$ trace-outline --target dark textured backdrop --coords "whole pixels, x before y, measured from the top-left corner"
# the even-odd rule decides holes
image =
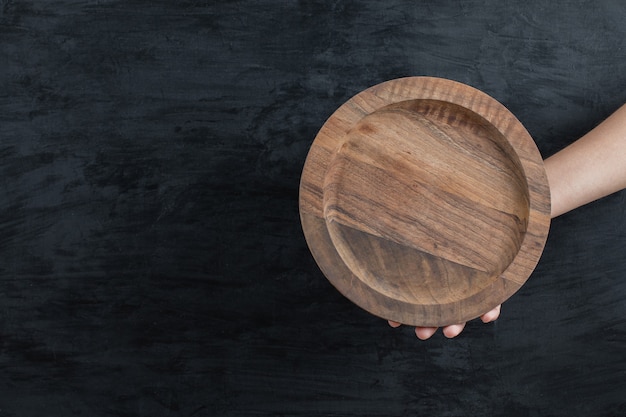
[[[475,0],[453,1],[163,1],[41,1],[1,0],[0,23],[0,416],[592,416],[626,416],[626,194],[618,193],[555,220],[543,258],[529,282],[504,307],[501,318],[494,324],[470,323],[460,338],[448,341],[441,334],[421,343],[409,328],[393,329],[344,300],[320,274],[306,247],[299,224],[297,201],[299,175],[310,144],[326,118],[349,97],[374,84],[406,75],[433,75],[462,81],[487,92],[510,108],[531,132],[545,157],[575,140],[626,101],[626,2],[614,1]]]

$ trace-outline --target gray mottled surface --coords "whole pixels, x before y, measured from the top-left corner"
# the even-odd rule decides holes
[[[481,89],[507,105],[527,127],[546,157],[573,141],[626,101],[626,4],[621,1],[237,1],[1,1],[0,9],[0,415],[207,416],[626,416],[626,260],[626,194],[618,193],[555,220],[543,258],[530,281],[504,307],[501,319],[493,324],[470,323],[460,339],[417,341],[409,328],[393,329],[344,300],[326,281],[311,258],[299,227],[297,196],[300,171],[314,135],[334,109],[360,90],[388,79],[410,75],[431,75],[456,79]]]

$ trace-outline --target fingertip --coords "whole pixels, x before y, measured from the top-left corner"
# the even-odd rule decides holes
[[[388,320],[388,324],[393,328],[397,328],[397,327],[401,326],[401,323],[390,320]]]
[[[421,340],[426,340],[433,336],[435,332],[436,332],[438,328],[436,327],[416,327],[415,329],[415,333],[417,337]]]
[[[500,305],[488,312],[482,316],[481,317],[481,321],[482,319],[483,323],[488,323],[494,321],[499,317],[501,309],[501,305]]]
[[[463,330],[465,326],[465,323],[461,324],[459,324],[447,326],[443,328],[443,334],[448,338],[453,338],[459,335]]]

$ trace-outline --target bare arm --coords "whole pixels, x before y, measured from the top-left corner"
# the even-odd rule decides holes
[[[556,217],[571,210],[620,190],[626,188],[626,105],[624,105],[603,122],[577,141],[544,161],[552,196],[552,217]]]

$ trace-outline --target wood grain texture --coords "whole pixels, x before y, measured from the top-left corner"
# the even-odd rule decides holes
[[[541,158],[531,138],[515,117],[496,101],[471,87],[444,79],[414,77],[389,81],[361,93],[338,109],[325,124],[312,146],[301,180],[300,212],[313,216],[302,222],[307,240],[329,280],[347,297],[367,310],[385,318],[413,325],[438,326],[465,321],[474,318],[506,300],[525,282],[538,262],[549,230],[549,192]]]

